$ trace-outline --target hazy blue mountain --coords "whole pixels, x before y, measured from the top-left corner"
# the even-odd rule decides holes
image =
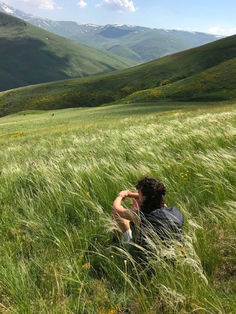
[[[153,29],[145,27],[126,25],[105,25],[105,26],[90,24],[81,25],[75,22],[69,21],[54,21],[37,17],[31,15],[15,9],[1,2],[0,3],[0,11],[22,19],[32,24],[48,31],[74,40],[80,43],[102,50],[106,50],[124,58],[128,58],[136,62],[141,63],[161,57],[170,54],[206,44],[219,39],[219,36],[198,32],[190,32],[177,30]]]

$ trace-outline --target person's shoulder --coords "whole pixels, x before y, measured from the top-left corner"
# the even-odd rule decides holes
[[[178,221],[183,223],[184,221],[184,217],[180,210],[175,206],[171,206],[167,207],[165,206],[166,207],[162,207],[155,210],[150,213],[149,216],[160,220],[169,220]]]
[[[169,211],[169,215],[172,221],[173,220],[176,224],[180,224],[178,225],[183,226],[184,222],[184,217],[181,211],[176,206],[172,206],[167,208],[167,211]]]

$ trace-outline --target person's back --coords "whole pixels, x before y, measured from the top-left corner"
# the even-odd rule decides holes
[[[176,207],[172,206],[173,207],[162,207],[154,210],[147,214],[140,212],[140,226],[137,228],[138,232],[133,231],[134,234],[136,234],[136,238],[134,242],[145,248],[151,247],[148,244],[148,242],[153,241],[158,242],[158,241],[167,246],[171,245],[172,242],[176,240],[182,243],[182,237],[184,221],[184,218],[182,214]]]

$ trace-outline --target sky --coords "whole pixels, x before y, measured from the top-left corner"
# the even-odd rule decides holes
[[[109,24],[124,24],[144,26],[153,28],[176,29],[191,31],[198,31],[221,35],[229,35],[236,34],[236,0],[142,0],[0,0],[0,1],[26,12],[42,17],[54,20],[75,21],[81,24],[85,24],[89,23],[102,25]]]

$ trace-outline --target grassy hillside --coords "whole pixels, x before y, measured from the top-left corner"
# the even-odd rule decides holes
[[[5,117],[0,119],[0,202],[1,206],[0,227],[1,242],[0,251],[0,312],[19,313],[134,313],[154,314],[159,313],[220,313],[229,314],[234,312],[236,287],[235,278],[235,208],[236,204],[235,191],[235,139],[236,105],[200,103],[193,105],[186,103],[161,103],[157,106],[145,103],[141,105],[119,105],[87,109],[71,109],[49,112],[26,112]],[[178,206],[185,216],[185,228],[184,255],[175,247],[155,252],[149,261],[153,269],[153,273],[142,272],[127,250],[112,241],[111,207],[114,199],[121,189],[133,189],[138,179],[145,175],[153,176],[167,184],[166,204]],[[164,260],[163,255],[176,258],[175,267]]]
[[[100,74],[134,65],[134,62],[122,59],[114,55],[81,45],[33,26],[19,19],[4,14],[0,12],[0,44],[1,48],[0,53],[0,90],[4,90],[26,85],[65,79],[75,77],[81,77]]]
[[[134,92],[162,86],[171,87],[174,82],[179,82],[181,89],[185,90],[183,85],[193,81],[192,85],[188,85],[192,93],[180,96],[184,99],[192,99],[196,89],[198,77],[193,75],[201,75],[200,73],[206,71],[215,71],[214,67],[218,67],[220,77],[228,79],[231,92],[227,93],[223,91],[228,82],[223,80],[218,80],[214,86],[212,99],[229,99],[234,96],[235,85],[234,87],[235,72],[231,66],[234,66],[234,59],[236,56],[236,36],[232,36],[203,46],[162,58],[151,62],[127,69],[99,76],[81,79],[76,79],[33,86],[17,89],[2,93],[0,93],[0,115],[4,115],[10,113],[30,109],[56,109],[72,107],[95,106],[106,103],[116,101],[134,93]],[[202,80],[202,93],[201,98],[211,99],[208,95],[208,90],[204,86],[210,86],[208,80]],[[227,66],[227,72],[224,68],[223,61]],[[136,97],[134,101],[139,101]],[[141,97],[142,101],[146,98]]]
[[[218,65],[207,70],[194,75],[188,78],[156,88],[137,92],[127,97],[124,101],[128,103],[139,102],[152,101],[156,101],[162,99],[187,100],[213,100],[236,99],[236,57],[228,61],[223,62]]]

